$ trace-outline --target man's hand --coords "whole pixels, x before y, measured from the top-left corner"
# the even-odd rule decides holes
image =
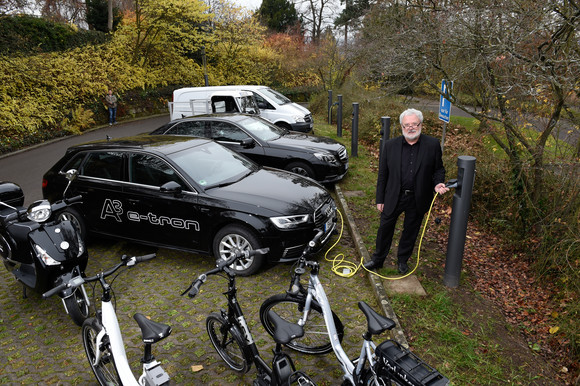
[[[446,183],[440,183],[436,185],[434,190],[439,194],[443,194],[450,190],[445,185],[445,184]]]
[[[377,204],[377,210],[381,212],[383,211],[384,205],[385,204],[380,203],[382,204]]]

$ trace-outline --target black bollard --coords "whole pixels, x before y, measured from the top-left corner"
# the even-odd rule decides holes
[[[342,95],[338,95],[338,99],[337,116],[337,135],[338,137],[342,137]]]
[[[385,117],[381,117],[381,132],[380,130],[381,137],[379,143],[379,160],[381,155],[384,144],[390,137],[390,132],[391,118],[387,116],[383,116]]]
[[[358,157],[358,123],[359,107],[359,103],[354,102],[353,105],[352,129],[351,146],[351,156],[356,157]]]
[[[475,174],[475,164],[476,158],[471,156],[459,156],[457,163],[458,167],[457,182],[457,186],[454,195],[449,235],[444,278],[444,283],[447,287],[454,288],[459,286],[466,235],[467,225]]]

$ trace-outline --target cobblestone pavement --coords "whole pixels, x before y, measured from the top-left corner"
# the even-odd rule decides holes
[[[129,360],[135,375],[141,372],[139,360],[142,353],[142,344],[138,327],[132,317],[135,312],[140,312],[157,321],[169,324],[174,328],[171,336],[153,346],[153,353],[171,377],[174,384],[194,384],[227,385],[251,384],[256,375],[254,366],[245,376],[234,372],[220,359],[209,341],[205,328],[205,318],[211,312],[226,306],[225,298],[221,294],[226,288],[226,280],[212,275],[194,300],[179,296],[197,275],[212,268],[212,258],[172,250],[151,248],[129,243],[97,239],[89,243],[90,258],[86,273],[91,275],[114,264],[122,254],[138,255],[157,251],[157,258],[122,273],[113,284],[116,295],[117,311]],[[39,294],[29,291],[27,300],[22,298],[22,286],[3,268],[0,275],[0,384],[32,384],[63,385],[96,384],[84,353],[79,328],[68,318],[58,296],[44,301]],[[355,261],[357,257],[347,231],[326,258],[322,252],[316,258],[321,264],[320,277],[333,307],[345,326],[344,349],[351,358],[359,354],[361,336],[366,326],[366,321],[356,305],[359,300],[364,300],[377,309],[377,302],[366,275],[360,272],[351,278],[343,278],[332,273],[330,259],[343,252],[347,259]],[[238,278],[239,300],[262,356],[268,361],[272,358],[273,341],[260,324],[258,312],[260,305],[267,297],[285,291],[289,282],[291,264],[280,264],[267,267],[252,277]],[[298,368],[306,372],[320,385],[341,384],[341,370],[333,353],[320,356],[310,356],[288,351]],[[338,236],[334,236],[329,246],[337,240]],[[92,288],[87,288],[91,297]]]

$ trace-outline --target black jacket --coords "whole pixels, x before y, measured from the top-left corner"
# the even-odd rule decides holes
[[[414,182],[415,198],[418,211],[424,214],[428,210],[432,200],[435,186],[445,180],[445,171],[442,160],[442,153],[439,141],[433,137],[421,134],[420,139],[420,149],[417,158],[417,163]],[[384,145],[379,162],[379,168],[376,192],[376,204],[384,203],[383,214],[388,215],[393,212],[397,204],[401,188],[401,156],[404,137],[400,136],[387,141]]]

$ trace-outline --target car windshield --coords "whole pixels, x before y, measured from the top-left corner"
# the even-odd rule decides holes
[[[258,166],[254,163],[246,158],[214,142],[209,142],[202,145],[187,149],[168,155],[170,159],[174,162],[199,185],[206,189],[213,187],[226,185],[238,181],[247,175],[257,170]]]
[[[267,88],[261,90],[263,94],[275,101],[279,104],[282,105],[287,103],[291,103],[291,100],[286,97],[282,94],[269,88]]]
[[[248,117],[243,119],[238,122],[244,129],[252,135],[264,141],[269,141],[280,137],[286,134],[286,130],[263,120],[256,118],[252,117]]]

